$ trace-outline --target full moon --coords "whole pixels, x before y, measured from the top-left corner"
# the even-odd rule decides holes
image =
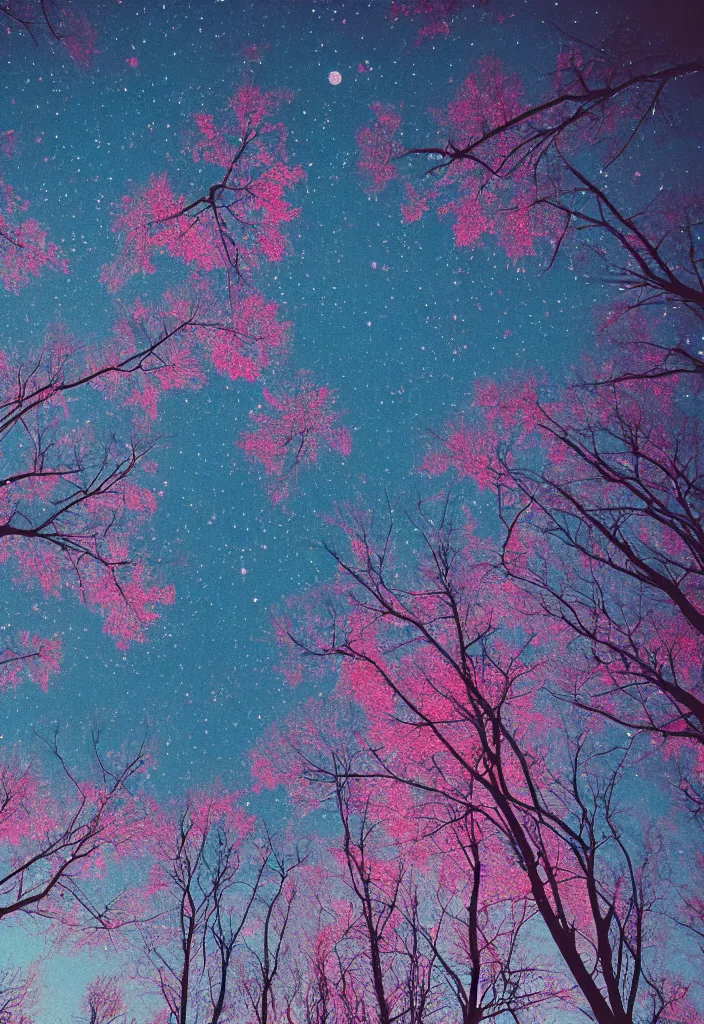
[[[338,71],[331,71],[328,76],[328,80],[331,85],[339,85],[342,81],[342,74]]]

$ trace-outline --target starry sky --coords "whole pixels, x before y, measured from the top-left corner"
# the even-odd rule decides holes
[[[355,445],[349,458],[327,455],[301,477],[299,491],[283,507],[273,507],[259,473],[248,466],[235,441],[261,397],[261,387],[212,376],[206,389],[167,396],[159,427],[168,440],[159,454],[158,485],[165,495],[145,540],[164,577],[176,586],[176,604],[165,609],[146,642],[122,653],[101,632],[101,621],[70,599],[45,602],[38,592],[19,593],[0,579],[0,622],[64,635],[64,666],[46,694],[28,684],[4,696],[3,744],[32,749],[35,730],[59,729],[65,751],[82,752],[90,726],[98,722],[112,743],[147,731],[156,755],[150,783],[164,797],[216,778],[240,788],[248,785],[247,752],[269,723],[309,696],[313,683],[291,691],[276,672],[277,653],[268,636],[270,609],[331,570],[319,546],[335,501],[355,499],[374,509],[385,497],[421,493],[428,485],[412,472],[423,456],[424,435],[466,404],[475,378],[534,369],[558,381],[576,361],[604,290],[577,277],[566,261],[542,277],[536,264],[515,265],[489,243],[472,252],[454,248],[450,225],[431,216],[414,225],[403,224],[394,195],[366,196],[357,173],[355,132],[370,119],[369,104],[378,99],[403,106],[408,144],[425,142],[434,129],[427,108],[443,105],[480,57],[493,53],[524,78],[527,94],[539,95],[547,86],[561,41],[550,21],[564,18],[575,34],[588,35],[604,27],[598,6],[534,0],[501,7],[513,15],[500,20],[490,7],[466,11],[449,36],[415,46],[418,24],[388,21],[388,4],[292,0],[155,0],[146,4],[100,0],[89,5],[100,51],[91,72],[81,71],[61,52],[16,35],[0,41],[2,130],[15,129],[20,148],[5,176],[32,201],[32,212],[72,261],[69,275],[47,273],[16,296],[4,295],[3,342],[25,352],[39,343],[48,323],[62,321],[88,345],[106,335],[115,317],[116,301],[99,282],[100,267],[116,255],[111,216],[124,193],[164,169],[183,194],[198,194],[200,170],[184,152],[184,135],[194,112],[221,110],[244,75],[264,88],[290,88],[293,98],[280,112],[289,132],[290,159],[307,171],[292,200],[302,213],[290,226],[291,254],[260,274],[260,285],[293,324],[290,361],[333,388]],[[117,301],[159,297],[176,271],[165,261],[153,279],[134,279]],[[260,47],[261,64],[246,61],[241,50],[254,42]],[[332,69],[343,75],[338,87],[327,82]],[[645,145],[637,159],[656,159]]]

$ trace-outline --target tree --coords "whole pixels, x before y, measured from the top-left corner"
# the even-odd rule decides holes
[[[699,204],[684,197],[659,196],[629,211],[611,183],[579,168],[585,150],[604,174],[634,142],[652,111],[662,111],[663,97],[672,84],[702,72],[701,57],[636,55],[629,49],[593,48],[587,56],[573,46],[559,55],[552,93],[536,103],[525,103],[519,78],[506,73],[496,58],[483,57],[476,72],[470,74],[446,108],[435,115],[439,132],[447,137],[445,144],[408,147],[401,141],[402,116],[389,106],[374,105],[375,125],[359,130],[360,168],[372,191],[379,191],[399,176],[399,166],[411,160],[434,159],[420,187],[405,178],[406,202],[401,208],[406,221],[413,222],[433,206],[441,217],[453,217],[455,244],[472,248],[490,234],[514,261],[546,249],[546,266],[552,266],[563,248],[571,247],[571,256],[591,255],[608,281],[624,293],[626,309],[664,304],[688,310],[700,319],[704,308]]]
[[[36,978],[33,972],[26,975],[14,968],[2,968],[0,972],[0,1024],[32,1024],[31,1018],[28,1014],[34,1009],[36,993]]]
[[[0,562],[16,564],[18,581],[33,587],[38,582],[45,595],[56,596],[66,588],[105,617],[105,630],[123,646],[144,637],[144,629],[158,617],[154,607],[174,600],[173,588],[154,584],[145,558],[132,549],[142,526],[157,510],[157,497],[141,475],[155,472],[153,457],[160,438],[151,431],[163,395],[174,390],[201,387],[206,379],[203,364],[206,357],[229,378],[255,380],[270,360],[272,350],[283,349],[288,325],[277,320],[277,307],[254,292],[241,301],[234,321],[223,319],[209,291],[201,286],[183,294],[170,293],[154,308],[138,301],[119,318],[101,349],[81,345],[61,324],[48,330],[42,349],[21,360],[0,355],[0,438],[3,443],[4,474],[0,481]],[[22,666],[38,672],[41,664],[51,668],[57,652],[43,640],[44,662],[25,637],[1,655],[5,680],[19,681]],[[110,431],[95,430],[106,404],[114,425]],[[78,424],[75,407],[89,416]],[[98,393],[105,401],[96,405]]]
[[[51,0],[11,0],[0,7],[0,17],[5,19],[7,32],[17,31],[27,35],[38,48],[41,38],[48,39],[50,43],[58,42],[66,48],[72,60],[84,70],[89,70],[96,51],[97,32],[71,0],[63,0],[63,5],[59,6]]]
[[[287,192],[304,178],[302,168],[289,165],[285,125],[271,119],[282,103],[292,98],[284,90],[266,91],[246,82],[238,88],[221,123],[208,113],[195,115],[196,131],[188,146],[194,162],[216,166],[223,175],[200,196],[190,199],[174,195],[166,175],[152,177],[149,187],[123,199],[123,210],[115,219],[114,230],[124,237],[118,258],[103,270],[103,280],[111,291],[119,290],[135,273],[154,273],[153,254],[162,251],[192,268],[204,310],[202,326],[214,329],[208,345],[215,370],[238,380],[257,381],[272,362],[284,356],[290,324],[278,321],[278,304],[265,299],[254,285],[253,274],[263,261],[280,262],[288,247],[283,227],[300,214],[287,200]],[[278,415],[252,414],[258,429],[243,435],[239,443],[250,458],[262,462],[268,475],[278,478],[271,490],[275,502],[284,499],[301,465],[315,463],[320,444],[348,455],[352,441],[346,429],[332,426],[339,417],[328,410],[329,388],[314,388],[306,371],[300,371],[274,389],[264,388],[264,399]]]
[[[208,1024],[224,1024],[245,1007],[264,1023],[271,1017],[295,892],[291,877],[302,861],[300,856],[278,851],[266,829],[258,829],[255,820],[238,805],[237,795],[217,790],[191,793],[185,802],[164,809],[152,807],[147,843],[151,867],[141,900],[142,914],[126,925],[135,959],[135,976],[157,993],[163,1009],[180,1024],[207,1019]]]
[[[259,853],[260,859],[266,862],[268,877],[258,896],[259,909],[258,924],[247,944],[249,955],[241,965],[239,999],[246,1012],[251,1013],[258,1024],[272,1024],[279,1019],[279,1006],[287,1000],[282,975],[285,975],[291,951],[289,939],[294,909],[297,898],[296,874],[305,862],[305,857],[297,847],[290,851],[276,849],[267,832],[266,843]]]
[[[463,1024],[476,1024],[508,1013],[521,1020],[536,1006],[564,1000],[567,990],[550,961],[529,952],[531,924],[536,914],[519,871],[502,856],[501,844],[489,825],[470,810],[440,830],[399,786],[381,788],[368,777],[378,777],[378,761],[369,755],[363,716],[344,700],[327,707],[311,702],[303,713],[291,717],[282,731],[275,727],[253,756],[257,785],[285,784],[301,810],[333,808],[342,827],[329,864],[323,860],[313,888],[323,914],[314,948],[326,961],[325,1005],[350,1021],[407,1019],[417,1022],[459,1014]],[[344,888],[340,891],[339,867],[343,869]]]
[[[608,364],[599,368],[600,378],[590,382],[596,386],[624,384],[634,381],[652,382],[656,386],[666,378],[678,378],[699,394],[704,380],[704,360],[695,335],[685,317],[675,316],[667,326],[642,309],[632,309],[625,303],[613,305],[598,330],[597,341],[603,343],[609,354]]]
[[[216,166],[223,175],[200,196],[189,200],[173,194],[166,175],[153,176],[148,187],[123,199],[123,211],[115,219],[114,230],[124,236],[123,247],[115,262],[104,269],[103,279],[112,292],[120,288],[135,273],[153,273],[152,253],[163,250],[200,272],[224,271],[230,298],[234,302],[233,287],[247,282],[261,260],[280,261],[287,247],[281,226],[298,216],[299,211],[289,205],[284,195],[303,178],[302,168],[289,166],[286,148],[286,131],[283,123],[270,120],[281,104],[292,97],[283,91],[266,91],[246,82],[236,90],[222,123],[217,123],[213,114],[195,114],[196,131],[188,147],[194,161]]]
[[[319,451],[323,444],[345,456],[350,455],[352,444],[348,429],[337,425],[341,414],[333,411],[334,395],[328,387],[315,387],[308,373],[301,371],[296,375],[292,386],[285,386],[275,391],[264,388],[264,398],[272,412],[251,411],[250,417],[256,426],[243,434],[238,443],[252,462],[261,463],[267,475],[274,477],[271,491],[274,502],[279,503],[288,496],[292,485],[296,483],[300,467],[317,462]]]
[[[360,701],[370,723],[367,743],[372,766],[362,774],[417,793],[419,814],[439,833],[473,812],[501,835],[506,854],[524,875],[528,894],[572,978],[582,1006],[600,1024],[654,1023],[687,992],[676,978],[660,977],[650,951],[656,925],[658,843],[647,833],[636,840],[625,828],[622,785],[633,755],[632,742],[602,733],[577,715],[563,727],[540,686],[545,661],[558,657],[559,641],[549,653],[525,628],[516,630],[515,615],[503,619],[500,579],[486,562],[477,561],[440,511],[436,522],[428,511],[414,522],[425,551],[416,567],[396,568],[391,533],[386,530],[377,546],[362,516],[346,522],[354,553],[348,558],[331,549],[342,580],[318,603],[323,619],[312,635],[290,634],[305,656],[341,660],[340,687]]]
[[[128,1024],[128,1008],[124,1000],[123,987],[118,977],[100,976],[89,984],[83,1000],[81,1016],[77,1020],[77,1024]]]
[[[67,271],[67,263],[56,244],[47,240],[47,233],[34,218],[22,219],[21,215],[28,210],[30,203],[21,197],[5,179],[3,174],[0,178],[0,280],[7,291],[17,292],[41,274],[46,267]],[[16,148],[16,138],[14,130],[0,135],[0,150],[5,158],[12,157]]]
[[[453,18],[460,13],[463,9],[486,4],[487,0],[413,0],[413,2],[403,2],[403,0],[393,0],[389,16],[394,21],[404,17],[420,20],[422,27],[419,29],[415,45],[420,45],[423,41],[440,36],[447,36],[450,32],[450,24]]]
[[[370,799],[368,794],[353,792],[347,778],[333,761],[332,782],[336,807],[342,830],[341,850],[346,868],[347,879],[360,917],[358,928],[362,934],[356,938],[368,961],[371,984],[379,1024],[388,1024],[399,1015],[410,1012],[413,1020],[419,1008],[418,1003],[427,1000],[429,984],[427,969],[414,972],[414,979],[419,982],[413,993],[414,998],[410,1007],[401,1009],[402,990],[397,977],[396,951],[393,939],[395,919],[398,915],[401,886],[406,872],[403,861],[382,862],[372,849],[378,825],[370,815]]]
[[[513,261],[540,255],[547,270],[565,250],[572,266],[621,293],[606,315],[603,330],[623,343],[627,354],[619,378],[657,380],[670,375],[694,375],[698,388],[703,366],[696,336],[704,311],[701,205],[696,197],[660,189],[641,200],[632,198],[639,171],[628,181],[617,178],[618,160],[635,145],[655,113],[668,122],[672,118],[665,102],[671,94],[687,118],[688,93],[681,88],[702,73],[701,40],[695,17],[683,6],[671,19],[646,8],[635,19],[622,23],[602,45],[592,46],[563,33],[570,43],[558,57],[551,92],[534,102],[524,101],[522,83],[493,57],[484,57],[456,92],[455,99],[434,114],[439,134],[447,140],[437,145],[406,146],[401,112],[381,103],[373,104],[374,124],[359,131],[360,169],[371,191],[379,191],[398,178],[404,183],[406,201],[400,209],[408,223],[420,219],[430,208],[453,220],[456,246],[473,248],[490,235]],[[434,163],[416,183],[403,169],[429,159]]]
[[[300,178],[299,170],[287,167],[284,125],[267,120],[284,97],[243,84],[232,100],[230,121],[219,128],[208,114],[196,118],[199,135],[192,148],[194,160],[226,164],[224,180],[209,191],[210,205],[190,204],[185,212],[174,215],[165,178],[134,202],[115,226],[126,233],[125,248],[107,278],[115,288],[137,270],[151,269],[149,247],[167,245],[172,254],[207,271],[219,266],[227,271],[228,291],[224,302],[202,279],[193,282],[187,292],[167,294],[158,309],[138,302],[117,323],[102,352],[90,352],[59,326],[49,330],[42,350],[21,361],[0,356],[0,436],[6,469],[0,483],[0,562],[15,561],[20,582],[39,583],[45,595],[56,596],[66,587],[105,616],[105,628],[122,646],[143,637],[144,628],[157,618],[155,606],[173,601],[173,589],[153,583],[145,559],[132,551],[143,522],[156,512],[156,495],[137,481],[141,471],[156,468],[151,457],[158,442],[147,420],[156,418],[159,395],[171,389],[201,386],[206,379],[201,368],[204,352],[219,372],[252,382],[284,351],[289,325],[278,321],[278,306],[250,287],[234,292],[232,270],[242,279],[262,258],[280,259],[286,245],[280,225],[297,214],[284,200],[284,192]],[[8,287],[18,288],[47,263],[59,260],[33,222],[17,226],[5,220],[0,225]],[[46,670],[55,670],[56,658],[48,643],[19,638],[0,654],[4,684],[16,683],[25,667],[44,683]],[[120,431],[96,432],[91,419],[67,427],[71,404],[79,397],[89,410],[92,388],[135,415]],[[8,187],[4,194],[8,214],[21,205]],[[51,25],[49,8],[41,8],[47,24]],[[156,220],[145,220],[147,206]]]
[[[120,894],[110,895],[101,877],[108,863],[135,850],[145,813],[133,789],[146,761],[143,747],[123,758],[107,757],[101,752],[99,734],[93,734],[93,772],[83,779],[66,761],[54,736],[48,743],[59,778],[42,777],[35,766],[14,760],[0,764],[0,837],[2,865],[0,869],[0,921],[23,917],[53,922],[62,929],[75,930],[111,927],[113,904],[119,901]]]
[[[438,437],[423,465],[430,474],[452,468],[494,492],[504,532],[500,562],[508,577],[520,587],[517,605],[536,620],[542,615],[566,627],[576,638],[572,698],[579,707],[598,713],[629,728],[701,743],[704,739],[704,706],[701,693],[704,549],[702,543],[701,424],[679,402],[676,377],[666,377],[655,388],[651,380],[630,380],[590,388],[574,382],[557,401],[542,403],[533,381],[506,389],[491,382],[478,386],[476,402],[482,425],[458,422]]]
[[[253,827],[253,820],[237,804],[233,795],[222,793],[192,793],[182,807],[152,810],[149,843],[152,866],[144,897],[147,910],[135,925],[138,975],[156,990],[164,1007],[181,1024],[186,1024],[203,1012],[212,1024],[228,1015],[231,1002],[230,978],[241,935],[261,883],[265,862],[255,869],[251,883],[242,870],[242,848]]]
[[[133,555],[130,547],[142,523],[157,510],[154,492],[137,482],[140,470],[154,468],[148,461],[157,441],[142,423],[127,424],[123,433],[96,430],[90,418],[77,425],[68,424],[73,396],[80,396],[89,410],[91,389],[110,384],[115,395],[120,386],[128,408],[135,403],[132,381],[139,376],[148,380],[150,389],[160,386],[185,384],[165,352],[188,324],[188,320],[165,327],[156,337],[142,337],[143,345],[126,350],[124,344],[104,363],[81,347],[60,325],[49,332],[41,350],[24,360],[11,361],[4,353],[0,359],[0,431],[5,469],[0,484],[0,562],[16,566],[18,582],[31,587],[38,583],[46,596],[58,596],[63,588],[75,591],[82,601],[105,615],[105,629],[123,646],[142,637],[144,627],[157,618],[153,606],[173,601],[173,589],[152,584],[145,560]],[[44,642],[42,648],[47,656],[57,656]],[[20,664],[15,653],[13,662],[16,679]],[[35,665],[43,664],[37,650]],[[21,641],[28,654],[29,640]]]
[[[418,1024],[436,1014],[449,1013],[454,1002],[463,1024],[476,1024],[508,1013],[518,1020],[533,1006],[556,1000],[556,987],[550,971],[529,961],[520,936],[536,912],[524,893],[512,894],[504,872],[502,895],[497,894],[495,880],[488,881],[483,857],[493,846],[473,815],[455,824],[430,853],[427,862],[410,869],[403,860],[414,855],[402,845],[396,857],[388,840],[385,860],[374,849],[382,821],[371,816],[378,811],[367,786],[360,788],[356,767],[337,765],[332,773],[321,767],[307,767],[308,776],[333,783],[343,832],[342,845],[350,885],[359,909],[363,935],[350,935],[363,950],[366,946],[379,1024],[387,1024],[401,1017]],[[364,797],[355,800],[349,791],[361,788]]]
[[[40,686],[43,691],[47,689],[50,675],[59,670],[62,650],[61,640],[57,635],[52,638],[43,638],[21,631],[18,636],[19,644],[17,650],[7,646],[0,650],[0,689],[4,690],[16,687],[21,682],[28,679]]]

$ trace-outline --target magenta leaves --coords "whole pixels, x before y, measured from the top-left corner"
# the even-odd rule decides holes
[[[63,646],[59,637],[47,638],[32,636],[24,631],[19,631],[17,639],[17,644],[15,648],[7,646],[0,650],[0,690],[13,689],[27,678],[38,685],[43,691],[47,689],[50,675],[59,671]]]
[[[69,931],[101,927],[108,922],[110,898],[102,881],[109,864],[136,853],[138,836],[144,820],[144,811],[132,790],[145,763],[142,749],[122,759],[101,752],[98,735],[93,736],[93,769],[83,776],[65,761],[54,736],[48,744],[59,774],[49,785],[37,767],[10,760],[0,768],[0,918],[18,917],[43,919]]]
[[[491,973],[479,953],[492,921],[504,920],[493,947],[506,970],[511,957],[497,951],[510,934],[520,947],[521,922],[535,915],[550,936],[541,949],[555,948],[567,977],[549,960],[531,966],[519,958],[509,998],[531,1001],[534,982],[540,998],[565,1000],[603,1024],[646,1020],[653,1005],[661,1018],[686,1002],[688,986],[673,973],[660,971],[650,949],[657,927],[660,842],[654,835],[633,835],[624,812],[629,776],[636,761],[635,741],[604,722],[598,711],[580,707],[572,712],[555,691],[556,680],[580,671],[568,631],[530,604],[496,555],[492,563],[475,557],[473,530],[453,520],[448,502],[431,502],[411,514],[416,552],[396,540],[397,522],[374,529],[367,515],[348,513],[339,547],[330,548],[338,572],[334,586],[310,594],[310,614],[299,633],[294,623],[280,631],[305,663],[329,660],[338,678],[333,704],[356,703],[361,710],[354,736],[328,713],[312,724],[292,722],[256,760],[263,782],[286,782],[297,771],[341,814],[343,858],[369,939],[371,979],[381,1018],[397,998],[392,966],[374,968],[385,961],[385,935],[399,905],[404,863],[415,864],[422,878],[438,850],[445,884],[452,883],[452,859],[457,858],[458,881],[473,880],[474,896],[465,904],[475,982],[470,1005]],[[385,832],[399,845],[391,873],[371,853]],[[431,948],[443,957],[442,931],[433,930]],[[488,985],[492,998],[502,998],[500,988]]]
[[[458,247],[476,247],[490,235],[513,261],[541,253],[550,267],[564,247],[577,252],[626,294],[630,309],[653,304],[684,306],[700,318],[704,304],[699,203],[684,197],[670,197],[627,210],[617,199],[609,183],[584,169],[586,153],[606,170],[630,147],[650,114],[660,111],[663,92],[676,80],[700,73],[704,66],[697,60],[668,63],[657,58],[640,62],[636,72],[628,55],[594,53],[587,57],[573,47],[559,56],[552,92],[536,103],[526,104],[519,79],[505,73],[498,59],[485,56],[445,108],[431,112],[444,143],[407,147],[402,140],[401,114],[377,102],[373,107],[375,124],[359,131],[360,169],[370,190],[378,191],[400,176],[405,186],[406,202],[400,207],[407,222],[417,221],[429,209],[452,219],[455,242]],[[433,162],[421,180],[413,183],[401,168],[422,158]]]
[[[10,184],[0,178],[0,280],[7,291],[17,293],[34,278],[39,277],[47,267],[67,272],[68,267],[57,245],[48,241],[46,232],[35,219],[21,217],[29,208],[29,202],[19,197]],[[8,132],[2,139],[2,149],[6,155],[11,155],[15,149],[14,132]]]
[[[89,392],[108,381],[115,388],[123,384],[128,406],[133,376],[149,373],[149,361],[166,341],[152,338],[139,353],[121,351],[114,360],[97,363],[60,326],[48,333],[43,349],[24,362],[12,363],[4,355],[0,367],[0,423],[5,471],[0,483],[0,561],[13,567],[15,581],[30,588],[38,586],[47,598],[71,591],[105,618],[105,629],[123,646],[143,638],[145,627],[157,618],[155,606],[173,601],[173,589],[155,584],[143,558],[133,548],[143,523],[156,512],[156,495],[139,479],[140,471],[154,468],[150,461],[155,442],[148,429],[128,424],[122,436],[96,430],[89,418],[79,425],[72,423],[73,404],[68,397],[79,394],[90,408]],[[46,679],[37,666],[53,667],[54,659],[38,655],[33,662],[21,659],[28,669],[33,663],[42,683]],[[20,662],[14,661],[14,682]]]
[[[222,176],[202,196],[192,199],[173,194],[166,175],[153,175],[147,188],[123,199],[123,212],[115,218],[114,230],[124,237],[122,250],[116,261],[104,270],[103,279],[114,292],[136,273],[154,273],[153,253],[164,252],[201,272],[224,271],[230,288],[240,280],[248,280],[262,260],[279,262],[288,248],[282,227],[300,214],[287,202],[286,193],[303,178],[302,168],[288,165],[285,125],[269,120],[283,101],[291,98],[283,92],[266,92],[249,84],[241,86],[232,98],[228,112],[219,123],[212,114],[195,115],[196,132],[188,147],[194,161],[213,165]]]
[[[338,423],[342,414],[333,410],[334,396],[328,387],[315,387],[307,373],[300,371],[291,385],[272,392],[265,388],[264,396],[269,411],[253,411],[250,416],[254,424],[253,429],[245,433],[238,443],[252,462],[261,464],[267,475],[273,477],[271,492],[274,503],[279,503],[288,496],[301,468],[317,461],[321,448],[327,448],[345,456],[351,453],[352,443],[349,431]]]
[[[558,401],[540,402],[533,383],[501,389],[492,382],[477,387],[473,421],[453,424],[432,445],[423,467],[432,474],[452,469],[494,493],[504,532],[500,558],[507,575],[520,589],[520,602],[537,623],[542,617],[568,629],[576,639],[571,648],[583,668],[561,686],[578,705],[634,729],[672,738],[704,741],[704,708],[699,691],[704,629],[704,551],[702,544],[701,430],[699,422],[679,408],[678,374],[656,380],[636,379],[601,385],[572,385]],[[593,376],[609,378],[609,366]]]
[[[87,71],[91,69],[94,57],[98,52],[96,48],[97,32],[74,2],[70,0],[61,5],[50,0],[20,0],[11,4],[4,4],[0,9],[0,18],[4,18],[4,27],[9,35],[14,31],[26,34],[38,48],[41,40],[47,40],[51,43],[58,43],[65,47],[72,60],[82,69]]]
[[[450,34],[452,19],[458,15],[463,9],[486,4],[488,0],[411,0],[393,0],[389,16],[394,21],[404,17],[410,18],[419,22],[421,26],[417,34],[416,45],[420,45],[423,41],[432,40],[439,36],[446,36]]]
[[[194,162],[213,166],[221,177],[198,198],[174,195],[166,175],[153,176],[148,187],[126,199],[113,227],[124,239],[118,258],[103,271],[103,281],[115,292],[137,273],[155,273],[154,255],[162,252],[192,268],[190,290],[199,309],[180,336],[184,362],[193,364],[196,345],[203,346],[216,370],[234,380],[256,382],[269,367],[284,360],[291,324],[280,321],[277,303],[265,298],[254,285],[254,275],[263,262],[279,262],[290,248],[283,230],[300,212],[289,204],[287,194],[303,177],[303,169],[289,165],[284,124],[272,118],[291,96],[282,90],[266,91],[246,82],[238,88],[221,120],[206,112],[195,116],[195,130],[187,146]],[[264,400],[276,414],[252,414],[258,429],[244,435],[239,444],[251,459],[262,463],[267,474],[277,480],[270,489],[275,502],[289,494],[302,466],[315,464],[319,451],[326,448],[348,454],[352,443],[348,431],[334,425],[338,417],[327,407],[332,400],[329,388],[314,388],[306,371],[301,371],[290,385],[264,391]],[[145,386],[135,400],[154,415],[154,387]],[[173,317],[185,319],[185,308]]]

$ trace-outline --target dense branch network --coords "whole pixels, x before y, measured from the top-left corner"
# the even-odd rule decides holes
[[[351,541],[351,557],[330,549],[342,577],[318,606],[326,611],[307,633],[295,633],[295,625],[285,629],[304,658],[332,658],[340,664],[340,692],[358,700],[367,720],[360,755],[333,774],[314,751],[307,756],[306,775],[318,784],[341,777],[356,786],[377,780],[378,789],[368,791],[402,850],[415,848],[420,838],[446,843],[457,854],[456,830],[472,822],[475,838],[488,853],[506,888],[511,876],[541,921],[571,981],[571,996],[600,1024],[659,1020],[686,997],[687,985],[657,973],[657,962],[650,959],[648,936],[657,925],[656,889],[658,845],[628,839],[619,806],[633,751],[631,742],[611,735],[605,744],[588,721],[576,715],[561,726],[559,713],[541,684],[564,662],[566,651],[556,630],[548,638],[529,631],[530,619],[519,631],[500,571],[470,556],[472,539],[464,542],[441,509],[423,511],[412,520],[421,540],[417,565],[397,571],[392,536],[386,531],[376,541],[364,517],[351,516],[344,527]],[[277,737],[270,746],[269,769],[277,779],[282,744]],[[556,976],[555,982],[540,989],[546,998],[566,998]],[[535,973],[526,963],[523,996],[529,1005]],[[468,881],[480,871],[476,863],[465,869]]]
[[[579,261],[589,252],[607,281],[624,293],[620,306],[630,310],[661,304],[687,309],[700,320],[704,310],[702,223],[700,203],[662,194],[630,213],[604,174],[634,144],[652,113],[661,112],[665,92],[676,82],[700,75],[704,67],[699,59],[659,64],[652,58],[620,61],[599,51],[586,58],[573,48],[559,56],[554,93],[539,103],[525,105],[519,80],[507,74],[495,58],[483,58],[477,71],[468,77],[446,109],[435,114],[440,133],[448,135],[444,144],[408,148],[402,141],[402,118],[394,109],[376,104],[374,126],[359,131],[360,168],[371,190],[378,191],[399,176],[402,164],[422,158],[434,161],[420,186],[405,177],[406,202],[401,210],[410,223],[434,206],[441,217],[452,216],[456,245],[474,247],[490,234],[514,261],[547,248],[546,266],[551,267],[564,247]],[[582,167],[596,164],[600,178]]]

